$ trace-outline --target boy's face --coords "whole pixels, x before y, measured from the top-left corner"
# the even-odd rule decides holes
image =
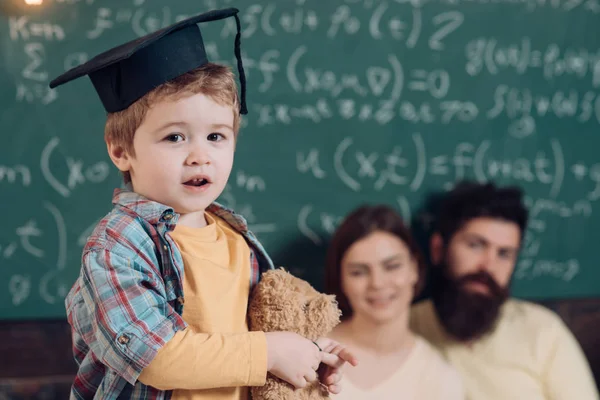
[[[203,214],[205,210],[223,191],[232,169],[235,148],[234,121],[232,107],[218,104],[204,94],[196,94],[176,100],[165,100],[155,104],[148,110],[144,120],[135,133],[134,142],[135,157],[125,154],[119,160],[112,157],[120,170],[130,172],[133,188],[135,192],[152,200],[174,208],[176,212],[181,214],[180,223],[193,226],[203,226],[205,222]]]

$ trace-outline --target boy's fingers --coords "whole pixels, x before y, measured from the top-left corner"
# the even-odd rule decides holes
[[[322,358],[323,362],[333,367],[337,367],[341,366],[345,362],[347,362],[353,366],[355,366],[358,364],[358,360],[350,350],[346,348],[342,347],[343,348],[335,348],[336,351],[331,353],[323,353]],[[337,359],[341,360],[341,364],[337,364],[337,360]],[[335,365],[330,364],[332,363],[336,363]],[[324,361],[328,360],[329,362]]]
[[[312,370],[308,371],[307,372],[304,376],[305,381],[308,382],[313,382],[317,380],[318,378],[317,372],[316,371],[311,369]]]
[[[335,384],[333,385],[329,385],[328,387],[328,391],[334,394],[339,394],[341,391],[341,387],[339,385]]]
[[[345,348],[337,355],[341,358],[347,362],[354,366],[358,365],[358,360],[354,354],[349,350],[349,349]]]
[[[336,372],[339,370],[337,369],[333,369],[332,372],[332,374],[328,376],[325,383],[328,385],[334,385],[340,382],[341,378],[341,374]]]
[[[288,382],[293,385],[296,388],[294,389],[299,389],[304,388],[307,384],[307,382],[305,378],[303,377],[298,377],[297,379],[293,379]]]
[[[350,350],[343,345],[331,339],[327,338],[320,338],[316,340],[316,344],[322,349],[322,352],[337,355],[345,361],[349,363],[353,366],[355,366],[358,364],[358,360]]]
[[[331,351],[334,347],[338,345],[339,344],[335,341],[331,339],[325,337],[321,337],[315,340],[315,344],[317,344],[322,351],[327,352],[331,352]]]
[[[344,365],[346,361],[337,355],[328,353],[323,353],[322,356],[322,363],[323,363],[330,367],[335,368],[339,368]]]

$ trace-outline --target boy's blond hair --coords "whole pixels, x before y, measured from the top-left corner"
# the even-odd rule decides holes
[[[241,120],[239,100],[235,78],[229,67],[212,63],[208,63],[200,67],[178,77],[155,88],[124,110],[108,114],[105,126],[105,141],[121,148],[131,156],[136,157],[133,145],[134,136],[136,131],[142,123],[150,107],[158,102],[166,100],[177,100],[187,96],[201,93],[207,96],[220,105],[231,106],[234,117],[234,133],[237,138]],[[130,176],[128,172],[124,172],[124,179],[126,183],[130,182]]]

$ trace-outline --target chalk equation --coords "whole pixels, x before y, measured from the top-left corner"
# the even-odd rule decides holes
[[[67,257],[69,249],[69,243],[67,235],[68,231],[64,215],[56,205],[45,200],[40,207],[48,214],[39,218],[29,218],[7,235],[8,241],[0,240],[0,257],[5,263],[14,260],[21,260],[25,258],[36,260],[35,263],[45,270],[40,277],[20,273],[17,268],[6,283],[13,305],[18,306],[26,302],[30,297],[36,283],[38,295],[48,304],[56,304],[64,299],[69,283],[63,273],[67,265]],[[56,254],[54,259],[49,263],[45,261],[49,255],[49,250]],[[41,227],[49,224],[54,226],[54,231],[44,231]],[[48,243],[52,243],[52,249],[44,248]],[[15,264],[19,265],[22,261]]]
[[[374,151],[355,146],[356,138],[349,136],[341,140],[332,154],[324,155],[319,148],[312,148],[296,151],[296,168],[302,174],[309,174],[318,179],[338,179],[354,192],[358,192],[369,189],[375,192],[380,191],[389,186],[401,188],[413,192],[419,191],[427,176],[447,178],[451,182],[467,178],[474,178],[481,182],[497,180],[508,180],[525,186],[531,184],[542,185],[550,198],[556,198],[561,192],[565,179],[582,183],[583,198],[593,202],[600,197],[600,163],[586,165],[578,161],[571,163],[565,157],[564,145],[557,139],[551,139],[547,147],[539,148],[532,156],[509,159],[495,155],[491,140],[484,140],[479,143],[461,142],[457,143],[455,148],[443,154],[430,154],[425,145],[423,134],[416,132],[410,136],[411,140],[394,146],[387,152]]]
[[[533,48],[532,38],[523,37],[519,43],[513,43],[506,45],[500,44],[496,38],[479,38],[469,41],[466,46],[467,63],[464,68],[469,75],[476,76],[484,71],[492,75],[497,75],[508,69],[514,70],[520,75],[526,74],[530,69],[540,69],[543,76],[548,82],[561,77],[583,79],[589,77],[593,88],[600,86],[600,51],[595,49],[577,48],[568,47],[564,49],[556,43],[547,44],[544,49]]]
[[[78,187],[90,184],[99,184],[105,182],[109,176],[112,168],[107,161],[89,162],[79,157],[67,156],[64,150],[59,150],[60,142],[59,137],[52,137],[42,150],[39,159],[38,169],[46,184],[63,197],[69,197]],[[25,187],[37,184],[42,184],[42,182],[34,182],[32,175],[32,166],[19,164],[13,165],[0,165],[0,187],[10,185]],[[252,183],[253,187],[257,183]]]

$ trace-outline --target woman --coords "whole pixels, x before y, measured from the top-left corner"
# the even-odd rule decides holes
[[[358,366],[346,369],[341,384],[344,390],[334,399],[390,399],[463,400],[465,396],[459,375],[427,341],[410,331],[408,324],[411,302],[424,285],[425,265],[421,253],[409,231],[398,214],[386,205],[360,207],[347,216],[333,236],[328,250],[326,270],[326,288],[329,293],[336,295],[342,314],[342,321],[329,336],[346,344],[353,349],[360,362]]]

